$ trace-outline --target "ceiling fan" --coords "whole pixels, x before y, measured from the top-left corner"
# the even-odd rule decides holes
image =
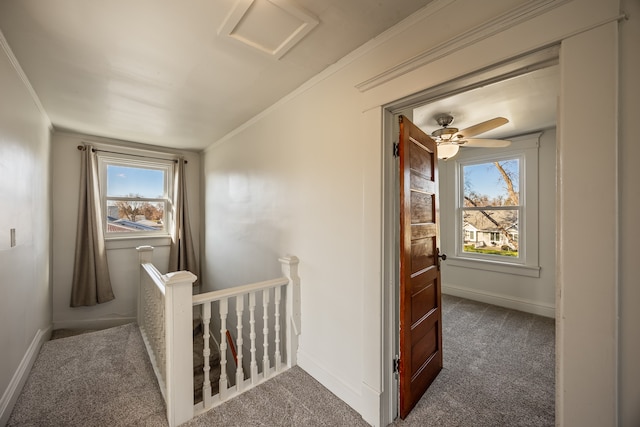
[[[442,128],[433,131],[431,135],[438,145],[438,158],[445,160],[455,156],[461,146],[476,147],[487,147],[492,148],[505,147],[511,144],[510,140],[471,138],[475,136],[492,130],[509,122],[505,117],[498,117],[485,121],[461,130],[450,126],[455,118],[449,114],[440,114],[435,117],[436,121]]]

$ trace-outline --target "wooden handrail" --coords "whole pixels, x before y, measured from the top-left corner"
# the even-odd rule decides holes
[[[229,330],[226,330],[226,337],[230,347],[234,361],[236,366],[238,365],[237,354],[236,348],[230,333]]]

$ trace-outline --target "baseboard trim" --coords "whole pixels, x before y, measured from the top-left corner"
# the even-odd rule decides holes
[[[297,359],[298,365],[325,387],[355,410],[362,416],[363,412],[361,409],[362,397],[354,388],[346,383],[341,379],[337,377],[313,357],[303,351],[298,350]]]
[[[118,317],[116,318],[105,318],[82,320],[62,320],[53,322],[53,329],[93,329],[100,330],[120,326],[138,321],[136,317]]]
[[[363,419],[373,427],[380,427],[388,424],[384,420],[383,409],[384,403],[382,400],[382,393],[364,382],[363,381],[361,389],[362,390],[361,409],[360,413]]]
[[[0,425],[6,425],[9,419],[11,413],[20,393],[27,379],[33,365],[43,344],[50,338],[53,327],[50,324],[47,328],[38,330],[21,361],[0,401]]]
[[[442,293],[446,294],[499,306],[551,318],[555,318],[555,306],[517,297],[507,296],[489,292],[472,289],[456,285],[446,284],[442,284]]]

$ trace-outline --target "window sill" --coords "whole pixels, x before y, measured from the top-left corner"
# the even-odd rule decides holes
[[[519,275],[523,276],[539,278],[540,276],[540,266],[534,266],[506,263],[489,260],[474,259],[455,257],[448,257],[445,263],[450,266],[469,268],[507,274]]]
[[[156,247],[169,246],[171,243],[171,237],[167,235],[143,236],[137,235],[139,236],[115,237],[110,237],[105,239],[105,245],[107,250],[124,249],[136,248],[137,246],[150,245]]]

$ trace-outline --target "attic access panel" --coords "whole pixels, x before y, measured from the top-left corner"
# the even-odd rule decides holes
[[[279,59],[305,37],[319,22],[315,16],[298,6],[291,0],[238,0],[234,7],[225,20],[218,32]]]

